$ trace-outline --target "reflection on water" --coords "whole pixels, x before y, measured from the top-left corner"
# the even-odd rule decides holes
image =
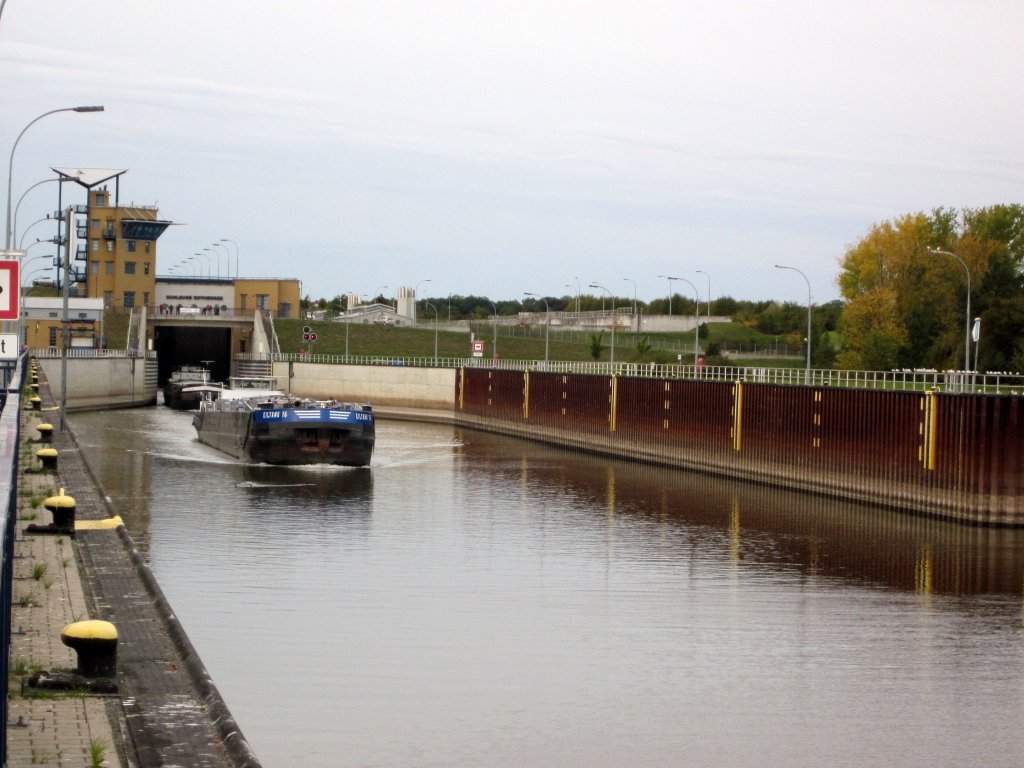
[[[553,766],[580,765],[1012,765],[1024,762],[1024,737],[1020,733],[1020,687],[1024,680],[1022,532],[967,527],[741,483],[550,449],[523,441],[438,426],[380,422],[372,469],[267,467],[242,464],[195,441],[189,415],[160,408],[73,416],[78,439],[264,765]]]

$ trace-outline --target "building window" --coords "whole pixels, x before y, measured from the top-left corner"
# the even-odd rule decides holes
[[[136,263],[133,261],[124,261],[124,275],[136,275]]]
[[[151,242],[149,241],[144,241],[144,252],[148,254],[151,252]]]
[[[49,347],[56,347],[57,343],[57,330],[58,330],[56,326],[49,326]]]
[[[90,228],[92,232],[99,232],[100,226],[100,221],[97,219],[91,219],[90,224]]]
[[[114,242],[110,240],[109,239],[106,243],[106,248],[107,252],[112,253],[114,250]]]
[[[265,294],[256,294],[256,305],[257,309],[261,310],[265,310],[269,309],[269,295]]]
[[[92,240],[91,241],[91,251],[94,252],[99,252],[99,241],[95,239],[94,239]]]
[[[150,262],[146,261],[147,262],[143,262],[143,274],[148,276],[149,274],[150,276],[150,269],[151,265]]]
[[[105,262],[105,267],[104,271],[105,275],[114,275],[114,262],[112,261]]]
[[[90,261],[90,273],[93,275],[99,275],[99,261]]]
[[[291,307],[290,303],[282,302],[279,306],[278,314],[279,318],[283,319],[287,319],[291,317]]]
[[[113,296],[112,298],[112,291],[104,291],[103,296],[104,306],[109,309],[112,305]]]
[[[143,295],[143,305],[148,307],[150,302],[150,293],[148,292],[144,292]]]
[[[126,308],[133,308],[135,305],[135,292],[131,291],[125,291],[124,294],[123,306]]]
[[[126,251],[133,254],[136,250],[136,241],[132,240],[128,240],[126,243]]]

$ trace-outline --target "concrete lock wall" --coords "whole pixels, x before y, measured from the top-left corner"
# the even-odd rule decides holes
[[[456,370],[410,367],[390,365],[357,366],[308,363],[274,363],[273,372],[284,387],[286,381],[292,394],[328,400],[333,398],[401,407],[451,410],[454,406]]]
[[[139,358],[119,357],[77,358],[67,358],[67,410],[72,411],[148,405],[156,403],[156,389],[155,380],[151,375],[147,380],[145,359]],[[40,358],[39,362],[53,398],[58,402],[61,398],[62,360],[58,358]]]
[[[464,368],[458,380],[456,423],[579,449],[866,502],[974,524],[1024,526],[1024,400],[1015,395],[954,394],[929,391],[906,392],[732,382],[700,381]]]

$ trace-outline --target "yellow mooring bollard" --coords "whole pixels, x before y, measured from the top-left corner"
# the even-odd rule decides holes
[[[41,411],[41,406],[42,400],[37,396],[39,395],[35,395],[30,398],[31,408],[36,411]]]
[[[44,500],[43,505],[46,509],[50,510],[53,516],[53,525],[57,528],[67,528],[73,530],[75,522],[76,503],[74,498],[64,494],[64,489],[61,488],[59,494],[48,498]]]
[[[50,471],[57,469],[58,453],[56,449],[52,448],[42,448],[37,451],[36,454],[42,465],[43,470]]]
[[[118,633],[115,626],[110,622],[99,620],[85,620],[66,625],[61,634],[61,641],[67,646],[75,650],[78,656],[78,673],[84,676],[114,678],[116,674],[116,657]]]
[[[43,443],[52,443],[53,425],[48,423],[42,423],[37,425],[36,429],[39,433],[39,441]]]

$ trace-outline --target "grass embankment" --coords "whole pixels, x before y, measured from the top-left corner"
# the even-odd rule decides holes
[[[406,358],[434,356],[435,330],[427,324],[420,328],[353,323],[348,326],[348,355],[353,356],[376,356]],[[655,334],[616,333],[615,362],[636,363],[675,363],[681,349],[692,348],[693,331],[687,333]],[[346,324],[329,321],[305,321],[297,319],[277,319],[274,324],[283,353],[295,353],[310,346],[302,340],[302,327],[309,325],[317,337],[309,353],[321,355],[346,355]],[[498,326],[498,354],[504,359],[521,360],[536,360],[545,358],[544,327],[514,328]],[[549,359],[567,361],[593,361],[590,341],[594,334],[577,332],[551,334],[549,340]],[[735,323],[708,326],[710,341],[768,345],[772,339]],[[438,358],[465,358],[471,356],[470,335],[464,331],[438,331],[436,337]],[[493,327],[481,321],[477,326],[476,339],[485,342],[484,356],[489,358],[493,351]],[[799,367],[802,361],[797,358],[771,358],[755,364],[777,367]],[[606,332],[601,336],[603,348],[599,360],[610,360],[610,333]],[[747,365],[746,360],[732,359],[734,365]],[[683,354],[684,363],[688,361],[692,351]],[[702,348],[707,339],[702,337]]]

